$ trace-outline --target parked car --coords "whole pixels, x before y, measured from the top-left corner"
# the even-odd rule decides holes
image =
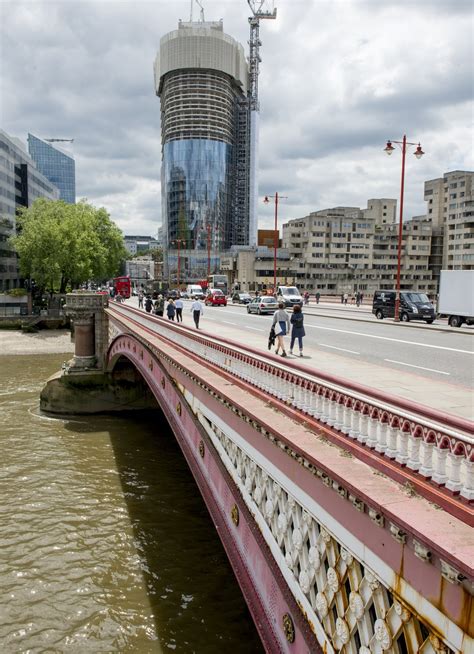
[[[232,303],[247,304],[252,300],[251,296],[247,293],[243,292],[235,292],[232,296]]]
[[[274,296],[264,296],[262,297],[258,297],[252,300],[247,306],[247,313],[255,313],[259,315],[264,314],[273,314],[278,308],[278,303]]]
[[[227,299],[223,292],[218,289],[210,289],[207,294],[205,300],[205,305],[207,306],[211,305],[212,306],[227,306]]]
[[[406,322],[413,320],[422,320],[429,324],[433,323],[436,316],[435,309],[425,294],[412,291],[400,291],[400,297],[399,316],[401,321]],[[374,293],[372,313],[379,319],[386,317],[394,317],[395,311],[395,305],[396,291],[392,290],[379,290]]]
[[[180,294],[180,298],[183,299],[189,299],[189,296],[188,292],[184,291],[181,291]]]
[[[179,298],[180,296],[180,291],[176,289],[172,289],[174,290],[169,290],[167,293],[167,300],[172,299],[174,300]]]

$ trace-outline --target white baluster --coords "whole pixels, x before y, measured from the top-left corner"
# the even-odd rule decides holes
[[[357,440],[362,443],[366,443],[368,438],[368,434],[369,416],[361,411],[359,419],[359,433],[357,437]]]
[[[413,436],[411,433],[408,437],[408,459],[406,463],[407,467],[415,471],[419,469],[421,464],[420,457],[420,448],[422,441],[421,436]]]
[[[436,447],[434,451],[434,471],[432,475],[432,480],[440,485],[445,484],[448,478],[446,472],[446,462],[448,451],[447,449],[441,449],[440,447]]]
[[[387,441],[387,447],[385,451],[385,455],[389,458],[395,458],[398,452],[398,440],[399,428],[392,426],[388,426],[387,433],[388,440]]]
[[[430,478],[433,473],[433,458],[434,442],[429,442],[423,441],[421,447],[421,457],[422,465],[418,472],[425,477]]]
[[[349,407],[347,403],[344,403],[343,408],[341,425],[340,430],[342,433],[347,434],[349,433],[352,417],[352,411],[351,407]]]
[[[378,422],[377,437],[377,441],[374,449],[378,452],[383,453],[387,450],[387,438],[389,426],[388,422],[383,423],[381,419]]]
[[[474,500],[474,461],[470,461],[465,458],[462,465],[463,471],[462,476],[464,480],[462,489],[460,493],[461,496],[469,500]]]
[[[360,411],[353,406],[352,410],[351,423],[350,429],[348,434],[350,438],[357,439],[359,433],[360,415]]]
[[[344,406],[343,402],[340,397],[337,401],[336,406],[336,416],[334,425],[335,429],[340,430],[343,423]]]
[[[395,458],[397,462],[403,465],[407,463],[408,459],[408,433],[402,430],[402,424],[399,429],[398,438],[398,452]]]
[[[463,485],[461,481],[461,465],[465,457],[463,454],[456,455],[450,452],[449,451],[448,457],[450,465],[449,466],[449,471],[448,480],[446,483],[446,488],[454,492],[457,492],[461,490]]]

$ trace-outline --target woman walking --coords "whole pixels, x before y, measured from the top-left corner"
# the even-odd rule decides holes
[[[173,299],[171,298],[168,303],[166,309],[166,311],[168,319],[174,321],[174,319],[176,311]]]
[[[303,355],[303,338],[305,335],[304,324],[304,318],[301,306],[297,304],[293,308],[293,313],[290,320],[292,327],[290,347],[290,354],[293,354],[293,347],[296,339],[298,339],[300,357],[304,356]]]
[[[287,354],[284,345],[284,336],[289,332],[290,326],[289,316],[285,310],[285,305],[282,301],[279,304],[279,309],[274,313],[272,326],[275,328],[275,332],[277,339],[277,347],[275,353],[279,354],[280,347],[282,351],[281,356],[286,358]]]

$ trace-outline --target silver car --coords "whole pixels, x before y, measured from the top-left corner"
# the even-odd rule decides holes
[[[264,314],[273,314],[278,308],[278,303],[276,299],[272,296],[261,296],[263,297],[258,297],[251,301],[247,306],[247,313],[255,313],[259,315]]]

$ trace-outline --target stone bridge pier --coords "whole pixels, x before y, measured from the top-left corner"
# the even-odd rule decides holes
[[[89,414],[118,411],[148,409],[155,409],[159,406],[139,371],[133,366],[121,365],[113,373],[105,371],[105,363],[109,342],[109,320],[106,311],[109,299],[107,295],[90,292],[76,292],[67,294],[65,310],[67,316],[71,318],[75,348],[73,358],[63,365],[62,370],[52,376],[47,382],[40,395],[40,407],[43,412],[58,414]]]

